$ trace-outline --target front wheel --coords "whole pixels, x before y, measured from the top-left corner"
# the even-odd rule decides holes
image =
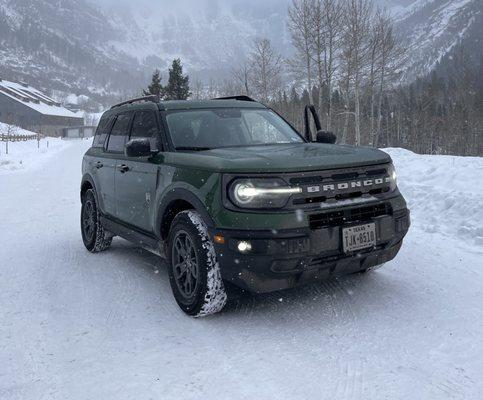
[[[178,214],[173,221],[168,240],[169,274],[171,287],[176,301],[181,309],[190,316],[201,317],[213,314],[222,310],[227,301],[227,297],[213,243],[209,237],[207,227],[200,215],[194,211],[185,211]]]

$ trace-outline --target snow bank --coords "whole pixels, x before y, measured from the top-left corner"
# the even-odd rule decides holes
[[[36,135],[36,133],[28,130],[22,129],[22,128],[0,122],[0,134],[2,134],[7,135],[8,133],[9,127],[13,127],[13,129],[11,128],[10,134],[11,136],[20,135]]]
[[[6,142],[0,142],[0,175],[8,174],[21,171],[38,169],[49,159],[67,146],[73,142],[65,141],[59,138],[46,138],[40,140],[40,146],[38,147],[37,140],[33,140],[17,142],[8,142],[8,156],[6,153]],[[28,134],[33,134],[27,130]]]
[[[468,157],[425,155],[419,155],[403,149],[390,148],[385,150],[393,159],[397,170],[400,189],[408,201],[412,214],[413,226],[428,234],[437,233],[460,237],[467,245],[472,246],[476,245],[483,246],[483,186],[480,179],[483,175],[483,157]]]

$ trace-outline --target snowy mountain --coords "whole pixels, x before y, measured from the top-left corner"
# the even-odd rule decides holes
[[[191,76],[205,80],[229,76],[231,70],[243,61],[254,38],[263,36],[271,39],[275,48],[285,56],[293,54],[289,34],[286,27],[286,17],[289,0],[179,0],[174,3],[166,0],[139,0],[135,2],[124,0],[0,0],[0,76],[12,80],[23,80],[54,93],[86,94],[95,99],[111,100],[139,93],[155,67],[166,68],[173,58],[180,57]],[[405,70],[404,79],[411,80],[427,73],[462,44],[473,49],[475,58],[483,51],[480,40],[483,36],[483,1],[476,0],[378,0],[378,5],[387,8],[396,18],[399,33],[406,39],[407,54],[409,67]]]
[[[244,59],[254,38],[259,37],[268,37],[277,49],[287,55],[290,50],[290,37],[286,28],[287,0],[278,1],[236,0],[227,1],[213,0],[180,0],[175,3],[162,1],[144,0],[135,3],[104,0],[100,2],[107,14],[112,15],[115,26],[123,26],[124,34],[108,43],[115,48],[135,56],[141,63],[154,66],[167,65],[176,57],[181,56],[184,63],[191,72],[204,79],[228,75],[229,71]]]
[[[479,0],[416,0],[406,7],[398,7],[393,14],[397,22],[398,33],[405,39],[407,62],[404,75],[405,80],[410,81],[419,76],[424,76],[433,70],[445,57],[449,57],[462,46],[471,53],[471,57],[474,62],[478,62],[483,52],[483,1]]]
[[[131,92],[139,87],[145,80],[147,73],[140,67],[135,59],[109,45],[106,41],[113,40],[122,35],[121,30],[111,23],[106,23],[106,18],[97,8],[82,0],[45,1],[27,0],[0,0],[0,77],[26,81],[38,87],[71,92],[84,92],[94,96],[101,96],[108,92],[121,96],[123,91]]]

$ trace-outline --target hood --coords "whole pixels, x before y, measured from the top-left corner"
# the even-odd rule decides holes
[[[334,145],[314,143],[304,143],[302,144],[289,144],[262,146],[256,146],[216,149],[193,153],[170,153],[165,162],[185,165],[203,169],[207,169],[230,173],[256,173],[289,172],[310,171],[381,164],[391,162],[390,156],[382,151],[373,148],[342,145]]]

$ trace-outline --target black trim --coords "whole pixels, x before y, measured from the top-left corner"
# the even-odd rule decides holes
[[[100,219],[102,224],[106,230],[131,242],[144,247],[148,247],[153,250],[159,252],[162,250],[162,246],[160,246],[161,241],[153,235],[129,224],[126,224],[105,215],[101,215]]]
[[[132,104],[138,102],[150,102],[157,103],[161,102],[159,96],[153,95],[149,96],[146,96],[125,101],[118,104],[111,106],[111,110],[115,108],[120,107],[124,105],[127,105]]]
[[[235,95],[237,96],[232,96],[215,98],[212,100],[231,100],[244,101],[260,103],[247,95]],[[260,104],[262,104],[261,102]]]
[[[215,223],[213,219],[206,209],[202,201],[198,197],[188,190],[183,188],[174,188],[167,193],[163,198],[158,208],[158,212],[156,216],[155,233],[158,237],[162,237],[161,233],[163,218],[171,203],[180,200],[190,203],[201,216],[209,228],[214,227]]]

